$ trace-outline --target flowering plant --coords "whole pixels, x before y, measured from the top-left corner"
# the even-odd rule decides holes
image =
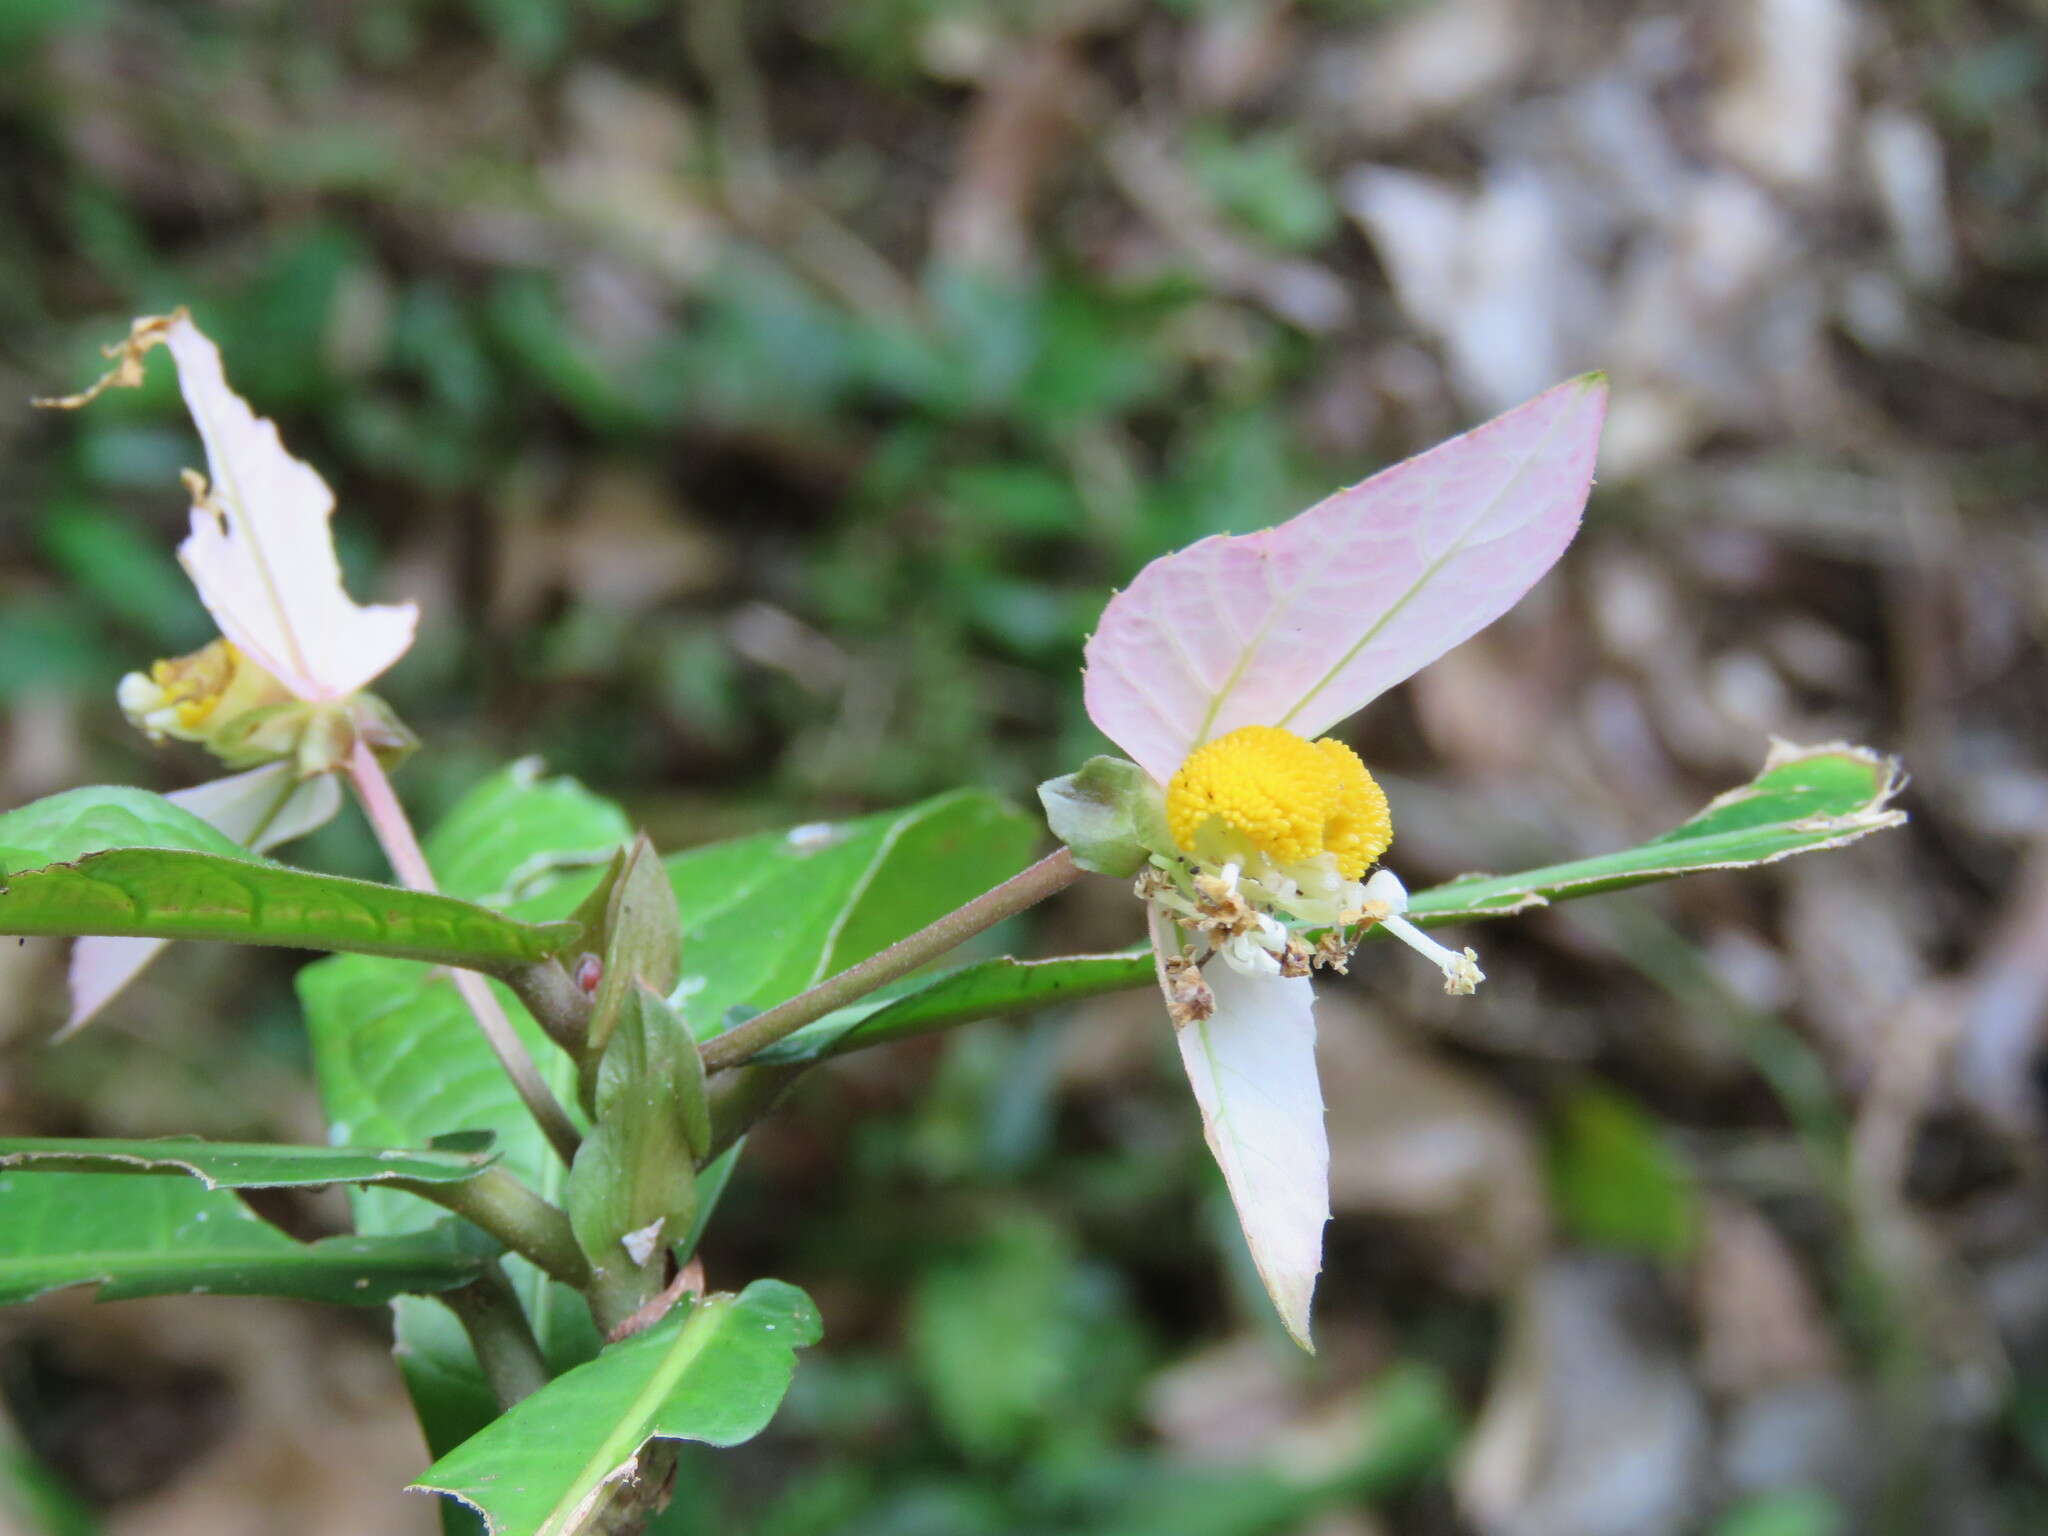
[[[1314,1055],[1310,972],[1345,969],[1364,929],[1377,924],[1439,965],[1450,992],[1469,995],[1483,979],[1474,950],[1448,951],[1406,921],[1407,891],[1388,868],[1363,878],[1393,841],[1388,799],[1352,748],[1323,733],[1504,613],[1558,558],[1575,532],[1590,489],[1607,388],[1598,375],[1568,382],[1484,426],[1329,498],[1278,527],[1239,537],[1214,537],[1152,562],[1108,606],[1087,650],[1084,690],[1090,718],[1136,762],[1135,774],[1099,763],[1092,780],[1119,779],[1128,844],[1087,848],[1083,861],[1127,866],[1143,855],[1138,878],[1160,982],[1211,1149],[1230,1187],[1255,1263],[1290,1335],[1309,1348],[1309,1305],[1328,1213],[1328,1154]],[[1057,780],[1044,795],[1058,832],[1079,786]]]
[[[668,1496],[679,1440],[733,1445],[767,1423],[820,1319],[800,1290],[769,1278],[724,1291],[706,1277],[696,1249],[745,1135],[816,1062],[906,1036],[1095,993],[1159,984],[1207,1135],[1281,1323],[1304,1346],[1328,1200],[1310,976],[1347,971],[1361,942],[1388,933],[1424,953],[1459,994],[1482,981],[1474,950],[1438,946],[1420,925],[1497,915],[1551,899],[1837,845],[1898,821],[1891,765],[1856,747],[1776,750],[1759,777],[1652,844],[1516,875],[1468,879],[1412,896],[1385,867],[1396,811],[1354,750],[1324,732],[1508,609],[1570,542],[1590,485],[1605,385],[1582,378],[1257,535],[1207,540],[1151,563],[1108,605],[1085,656],[1089,714],[1128,758],[1099,758],[1041,790],[1059,849],[1029,864],[1032,824],[990,795],[961,791],[900,812],[796,827],[661,857],[610,802],[518,763],[481,784],[420,845],[386,770],[416,743],[366,688],[407,653],[419,615],[411,605],[359,606],[343,587],[329,529],[332,494],[227,384],[218,352],[184,313],[137,322],[101,388],[137,383],[152,348],[168,347],[208,458],[180,554],[221,638],[121,681],[120,703],[146,734],[201,743],[238,773],[167,797],[113,785],[73,790],[0,815],[0,934],[77,936],[73,1022],[89,1017],[165,941],[198,938],[332,951],[299,981],[333,1144],[320,1147],[86,1140],[0,1140],[0,1302],[91,1282],[107,1297],[212,1289],[394,1307],[401,1356],[436,1460],[418,1484],[472,1505],[498,1533],[644,1530]],[[1136,883],[1150,951],[933,964],[1092,871]],[[349,880],[273,862],[266,852],[335,813],[347,784],[385,847],[397,884]],[[354,1189],[355,1234],[306,1245],[256,1217],[234,1190],[338,1182]]]

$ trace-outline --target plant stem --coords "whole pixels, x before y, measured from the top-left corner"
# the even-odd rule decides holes
[[[750,1063],[723,1074],[708,1085],[708,1096],[713,1136],[705,1158],[706,1164],[727,1150],[780,1104],[789,1090],[816,1062],[780,1063]]]
[[[1045,899],[1081,878],[1083,873],[1064,846],[1008,880],[875,955],[706,1042],[701,1051],[707,1072],[730,1070],[799,1029],[942,956],[966,940]]]
[[[631,1267],[621,1263],[614,1267],[595,1267],[585,1291],[593,1319],[601,1332],[608,1337],[624,1323],[642,1310],[663,1289],[659,1263],[641,1267]],[[658,1249],[655,1258],[659,1261],[666,1250]]]
[[[678,1442],[656,1438],[646,1443],[639,1451],[633,1474],[608,1483],[597,1506],[578,1529],[587,1536],[640,1536],[667,1506],[672,1496],[679,1451]]]
[[[494,1260],[469,1284],[440,1294],[465,1329],[486,1379],[502,1408],[508,1409],[548,1384],[551,1376],[528,1319],[501,1265]]]
[[[573,1160],[581,1135],[546,1083],[483,975],[456,968],[451,973],[458,991],[531,1115],[565,1164]],[[350,758],[349,773],[359,799],[393,869],[403,884],[415,890],[433,892],[437,886],[409,821],[372,749],[358,736]]]
[[[580,1059],[586,1047],[593,1000],[578,985],[558,959],[551,958],[506,971],[500,977],[521,1001],[546,1034],[572,1056]]]
[[[433,1182],[396,1179],[388,1184],[438,1205],[473,1223],[556,1279],[582,1290],[591,1280],[590,1267],[563,1212],[539,1196],[502,1167],[493,1166],[472,1178],[454,1182]]]

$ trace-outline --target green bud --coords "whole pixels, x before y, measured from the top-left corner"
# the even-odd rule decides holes
[[[659,994],[643,984],[629,991],[620,1024],[598,1067],[594,1100],[599,1123],[627,1112],[642,1098],[665,1104],[673,1112],[696,1161],[710,1147],[710,1127],[704,1069],[698,1045],[684,1017]]]
[[[580,1245],[596,1267],[614,1273],[655,1269],[658,1253],[688,1234],[696,1207],[695,1164],[709,1148],[710,1128],[701,1057],[684,1021],[658,994],[643,985],[630,988],[595,1076],[596,1125],[580,1147],[571,1170],[566,1193],[571,1224]]]
[[[1134,876],[1152,853],[1173,847],[1166,826],[1162,791],[1140,766],[1119,757],[1099,756],[1089,759],[1077,772],[1043,782],[1038,789],[1053,834],[1071,850],[1076,863],[1085,869],[1121,878]]]
[[[418,748],[419,739],[388,704],[377,695],[367,692],[359,692],[345,701],[351,733],[371,748],[383,766],[390,769]]]
[[[678,984],[681,958],[681,921],[673,887],[651,841],[643,834],[616,856],[604,882],[578,913],[603,964],[593,1004],[587,1045],[592,1058],[602,1055],[636,986],[645,986],[664,998]]]

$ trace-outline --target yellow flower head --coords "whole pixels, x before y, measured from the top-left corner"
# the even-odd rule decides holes
[[[302,777],[332,771],[360,737],[381,753],[402,754],[414,745],[412,736],[381,702],[367,692],[334,704],[302,701],[281,681],[232,642],[222,637],[185,656],[156,661],[146,672],[131,672],[121,680],[116,698],[131,722],[154,742],[173,739],[200,744],[230,767],[239,768],[292,758]]]
[[[1384,793],[1349,746],[1328,737],[1312,743],[1283,728],[1252,724],[1196,748],[1173,776],[1165,795],[1169,833],[1183,850],[1195,851],[1208,845],[1227,855],[1231,841],[1239,840],[1283,867],[1303,864],[1326,853],[1333,855],[1338,873],[1345,881],[1357,881],[1392,841],[1391,817]]]
[[[220,727],[251,709],[290,702],[290,696],[268,673],[248,662],[231,642],[219,638],[189,655],[156,661],[146,674],[131,674],[122,680],[119,692],[120,703],[133,722],[155,741],[168,737],[206,743]]]

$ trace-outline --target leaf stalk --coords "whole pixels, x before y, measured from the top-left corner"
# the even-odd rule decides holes
[[[439,1183],[402,1179],[388,1181],[390,1185],[434,1203],[469,1221],[558,1280],[580,1290],[590,1285],[590,1266],[573,1235],[567,1216],[501,1167],[493,1165],[471,1179]]]
[[[1004,882],[867,959],[706,1042],[701,1049],[707,1074],[730,1070],[812,1022],[945,955],[966,940],[1044,900],[1082,878],[1084,873],[1064,846]]]
[[[486,1379],[503,1409],[508,1409],[547,1385],[552,1376],[524,1311],[501,1264],[494,1260],[487,1264],[476,1280],[440,1295],[458,1319],[470,1341]]]

